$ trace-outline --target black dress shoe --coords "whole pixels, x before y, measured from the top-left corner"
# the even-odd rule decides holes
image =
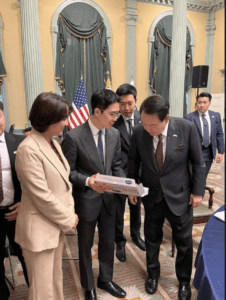
[[[158,279],[152,279],[149,277],[148,277],[145,284],[145,288],[147,293],[150,294],[155,294],[157,290],[158,286]]]
[[[133,241],[137,247],[143,251],[146,251],[146,248],[144,240],[143,240],[139,237],[137,238],[132,238]]]
[[[88,291],[86,289],[85,300],[97,300],[96,291],[94,287],[93,289],[92,289]]]
[[[190,300],[191,298],[191,291],[190,284],[181,284],[179,285],[178,294],[178,299],[181,300]]]
[[[120,262],[125,262],[126,260],[125,246],[116,246],[116,256]]]
[[[113,296],[119,298],[125,298],[126,294],[126,292],[119,286],[115,283],[111,281],[112,282],[102,282],[98,280],[97,283],[97,287],[106,291],[112,295]]]

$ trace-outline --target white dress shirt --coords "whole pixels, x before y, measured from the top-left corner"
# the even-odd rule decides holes
[[[90,119],[88,119],[88,123],[90,127],[95,143],[97,148],[98,148],[98,140],[99,136],[98,133],[100,130],[95,126],[93,124]],[[102,130],[102,141],[103,145],[104,161],[105,159],[105,131],[106,131],[104,127]],[[89,176],[86,180],[85,186],[89,186],[88,182],[90,177]]]
[[[163,149],[163,163],[165,159],[166,148],[167,140],[167,135],[169,122],[168,122],[165,127],[165,128],[162,133],[162,137]],[[153,139],[154,152],[155,154],[158,143],[159,139],[158,136],[154,136]]]
[[[0,155],[2,171],[2,178],[3,196],[4,198],[0,205],[1,206],[6,206],[10,205],[14,203],[14,188],[12,178],[11,165],[7,147],[5,139],[5,136],[4,131],[0,137]]]
[[[210,144],[211,142],[211,123],[209,114],[208,110],[204,113],[205,115],[205,117],[208,123],[209,132]],[[203,135],[203,119],[202,114],[204,114],[198,111],[199,115],[200,123],[201,123],[202,137]]]
[[[127,121],[127,120],[131,119],[133,121],[131,122],[133,127],[134,127],[134,112],[129,119],[127,116],[126,118],[123,114],[122,116],[124,120],[126,128],[128,133],[130,134],[130,130],[129,125]]]

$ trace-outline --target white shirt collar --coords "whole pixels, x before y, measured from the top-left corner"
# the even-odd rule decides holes
[[[162,133],[163,136],[166,137],[167,137],[168,128],[169,124],[169,121],[168,121]],[[153,137],[156,138],[158,138],[158,136]]]
[[[4,143],[5,143],[5,133],[3,132],[0,136],[0,141]]]
[[[100,130],[100,129],[97,128],[92,122],[90,118],[88,119],[88,123],[92,132],[93,135],[97,135]],[[103,135],[105,135],[105,128],[103,128],[102,131]]]
[[[198,112],[200,117],[202,117],[203,114],[205,114],[205,116],[208,116],[209,114],[208,110],[204,113],[200,112],[199,110]]]
[[[122,116],[125,122],[129,119],[133,120],[134,118],[134,111],[130,118],[126,117],[122,114]]]

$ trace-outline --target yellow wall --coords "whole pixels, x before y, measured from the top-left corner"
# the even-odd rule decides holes
[[[222,83],[224,76],[219,70],[225,69],[225,47],[224,49],[225,41],[225,14],[224,16],[225,11],[224,9],[220,9],[222,10],[216,12],[215,17],[216,27],[214,41],[214,54],[213,65],[212,82],[212,86],[211,93],[221,93],[223,92]]]
[[[5,0],[1,0],[0,12],[1,14],[3,24],[2,33],[3,45],[4,59],[4,63],[7,75],[6,80],[6,86],[8,103],[9,115],[9,124],[15,124],[15,128],[25,128],[26,120],[26,106],[24,84],[23,64],[22,57],[21,27],[20,18],[20,12],[18,8],[14,6],[12,1]]]
[[[4,60],[7,73],[7,93],[8,99],[10,124],[15,123],[15,128],[24,128],[25,124],[27,120],[23,69],[20,13],[20,9],[15,6],[16,1],[13,3],[7,0],[1,0],[1,4],[0,11],[4,25],[3,33]],[[111,24],[112,32],[112,89],[116,90],[119,85],[126,82],[126,38],[127,24],[125,16],[126,12],[126,1],[118,0],[96,0],[95,2],[100,5],[107,15]],[[164,11],[172,9],[169,7],[137,2],[137,12],[139,19],[136,24],[136,33],[137,39],[136,52],[137,56],[136,63],[136,85],[138,92],[138,107],[148,94],[148,36],[150,28],[155,18]],[[43,75],[44,91],[54,91],[54,69],[52,43],[51,28],[52,15],[62,0],[38,0],[39,17]],[[212,93],[217,93],[222,91],[222,76],[219,70],[224,68],[224,9],[216,13],[216,25],[215,48],[212,89]],[[205,53],[206,33],[205,29],[207,17],[205,13],[201,13],[188,11],[187,16],[191,23],[194,29],[196,42],[194,60],[194,65],[200,65],[204,64],[205,58]],[[195,91],[193,91],[193,103],[195,100]]]

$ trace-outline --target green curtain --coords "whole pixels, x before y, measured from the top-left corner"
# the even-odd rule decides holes
[[[6,75],[6,71],[4,66],[2,56],[0,51],[0,95],[1,93],[1,86],[3,83],[3,77],[7,76]]]
[[[101,16],[97,10],[88,4],[82,3],[72,3],[63,9],[60,14],[58,20],[57,53],[55,77],[64,97],[71,103],[73,100],[82,72],[90,112],[91,114],[90,100],[92,93],[98,89],[105,88],[105,83],[107,79],[106,71],[110,71],[110,64],[106,29]]]
[[[149,83],[151,88],[153,92],[162,95],[165,99],[169,100],[170,71],[171,46],[172,40],[172,20],[173,16],[171,15],[163,18],[157,23],[154,33],[155,39],[154,43],[152,43],[151,55],[149,73]],[[192,55],[190,43],[190,33],[187,27],[186,51],[185,64],[186,64],[185,85],[185,95],[191,86],[192,80]],[[184,97],[184,103],[186,101]]]

